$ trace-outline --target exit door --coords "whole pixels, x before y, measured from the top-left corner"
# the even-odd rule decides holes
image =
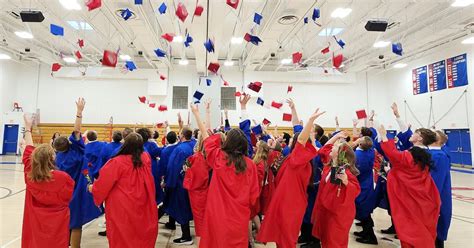
[[[465,167],[472,167],[471,147],[470,140],[470,129],[446,129],[445,132],[448,136],[448,141],[446,145],[450,154],[452,164],[456,164]]]
[[[4,126],[3,154],[17,154],[18,142],[19,125],[15,125],[9,124]]]

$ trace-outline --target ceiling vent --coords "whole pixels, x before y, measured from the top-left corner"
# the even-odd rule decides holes
[[[7,11],[6,10],[7,14],[16,19],[21,19],[21,18],[18,12],[12,11]]]
[[[285,15],[281,17],[280,18],[278,21],[279,24],[284,25],[290,25],[295,23],[300,19],[297,16],[293,15]]]
[[[116,10],[115,11],[116,15],[120,17],[122,20],[122,13],[127,9],[121,8]],[[127,20],[136,19],[137,17],[137,16],[133,10],[129,9],[130,13],[131,11],[131,17]]]

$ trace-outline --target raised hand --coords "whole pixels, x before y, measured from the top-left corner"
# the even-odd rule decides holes
[[[225,119],[228,119],[228,111],[229,110],[225,109],[224,110]]]
[[[212,100],[211,99],[207,99],[205,102],[205,107],[206,111],[209,111],[210,110],[210,106],[212,102]]]
[[[320,112],[318,107],[315,111],[309,118],[313,122],[319,117],[325,113],[326,113],[326,111]]]
[[[84,99],[85,98],[80,97],[76,102],[76,107],[78,116],[80,116],[82,113],[84,109],[86,103]]]
[[[295,105],[293,99],[290,98],[286,100],[286,101],[291,109],[294,109],[295,107]]]
[[[33,115],[29,115],[25,114],[23,116],[24,118],[25,130],[27,130],[31,131],[35,117]]]
[[[191,103],[190,104],[190,108],[193,114],[199,114],[199,109],[197,104]],[[206,109],[207,107],[207,102],[206,104]]]
[[[393,112],[393,113],[398,119],[400,116],[397,104],[394,102],[391,106],[391,108]]]
[[[335,118],[335,122],[338,127],[339,125],[339,121],[337,115]]]
[[[246,105],[250,99],[251,97],[251,96],[247,94],[243,94],[245,95],[240,96],[239,100],[241,107],[241,109],[246,109]]]
[[[359,122],[359,121],[360,120],[356,119],[351,120],[353,121],[353,127],[357,127],[357,126]]]
[[[342,132],[338,132],[336,135],[337,138],[340,139],[345,139],[349,136],[348,135],[346,131],[340,131]]]
[[[373,120],[373,119],[375,115],[375,111],[373,109],[370,113],[369,118],[369,120]]]
[[[381,137],[383,141],[387,140],[387,132],[384,126],[385,125],[379,125],[381,126],[377,127],[377,134]]]

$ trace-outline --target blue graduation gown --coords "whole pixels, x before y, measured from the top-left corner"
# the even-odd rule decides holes
[[[85,145],[84,154],[83,167],[88,168],[89,170],[90,176],[93,182],[99,175],[99,172],[103,165],[104,164],[102,156],[102,150],[105,146],[106,144],[107,143],[98,141],[94,141],[89,143]]]
[[[104,165],[112,156],[116,154],[116,151],[118,151],[122,145],[121,142],[110,142],[105,145],[102,150],[102,161]]]
[[[450,159],[445,152],[441,149],[435,149],[431,148],[428,150],[431,155],[431,159],[434,165],[434,167],[430,172],[433,179],[437,187],[441,200],[440,216],[439,217],[437,227],[437,238],[441,240],[447,240],[448,230],[449,230],[452,214],[452,201],[451,180],[450,173],[451,163]]]
[[[311,219],[314,206],[317,196],[319,185],[321,178],[321,174],[324,166],[319,155],[312,160],[313,185],[309,185],[307,189],[308,199],[308,203],[305,212],[303,220],[304,224],[305,223],[311,224]],[[315,143],[316,147],[321,148],[322,146],[319,141],[315,141]]]
[[[147,141],[144,144],[144,149],[150,156],[152,164],[152,173],[154,178],[156,193],[156,203],[158,204],[162,202],[164,197],[164,195],[163,191],[160,186],[161,182],[161,178],[162,172],[160,173],[158,165],[158,161],[157,159],[161,154],[163,148],[158,147],[158,146],[155,142]]]
[[[400,151],[404,151],[410,149],[413,145],[409,140],[413,133],[411,129],[409,128],[407,131],[403,132],[399,132],[397,135],[398,138],[397,147]]]
[[[291,148],[287,145],[288,146],[284,146],[286,147],[282,149],[282,154],[284,157],[288,156],[291,152]]]
[[[251,130],[250,128],[251,124],[250,120],[247,119],[239,123],[239,127],[244,133],[246,137],[248,144],[248,157],[250,157],[250,159],[253,155],[253,147],[252,145],[250,135],[251,137]]]
[[[171,154],[168,162],[166,182],[166,189],[168,202],[165,207],[165,211],[180,224],[187,224],[192,218],[192,213],[188,194],[187,190],[183,188],[184,175],[183,166],[185,162],[193,153],[192,145],[191,141],[184,141],[177,145],[173,152]]]
[[[369,217],[375,207],[375,194],[373,178],[373,170],[375,155],[374,149],[370,149],[366,151],[364,151],[358,147],[355,152],[356,158],[356,165],[360,172],[360,173],[357,177],[361,190],[360,194],[358,196],[355,201],[356,203],[356,219],[363,220]]]
[[[88,191],[87,188],[88,181],[82,173],[82,170],[87,169],[87,164],[83,164],[85,146],[82,139],[76,140],[73,132],[69,139],[71,143],[68,150],[64,152],[58,152],[56,155],[56,165],[59,169],[68,173],[75,182],[74,190],[72,199],[69,205],[70,211],[70,221],[69,228],[74,229],[80,228],[85,224],[101,215],[101,210],[95,206],[92,196]]]

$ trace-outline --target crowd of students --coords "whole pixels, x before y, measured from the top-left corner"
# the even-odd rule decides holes
[[[239,128],[231,128],[227,117],[220,127],[213,129],[210,125],[210,101],[204,102],[205,120],[201,120],[199,106],[189,104],[198,128],[193,131],[179,119],[180,131],[174,132],[167,128],[163,146],[156,144],[157,135],[147,128],[131,129],[126,127],[122,132],[114,131],[111,143],[98,141],[97,132],[80,133],[85,102],[81,97],[76,103],[77,110],[74,129],[70,137],[55,135],[50,144],[34,146],[31,135],[33,119],[25,114],[24,150],[23,155],[26,189],[22,242],[22,247],[80,247],[82,226],[105,213],[106,231],[99,233],[107,236],[110,247],[155,247],[158,231],[158,220],[166,213],[170,218],[163,228],[176,229],[176,222],[180,224],[182,236],[172,241],[179,245],[191,245],[196,241],[199,247],[209,248],[250,247],[256,242],[274,242],[280,248],[309,247],[348,247],[350,230],[355,218],[363,230],[355,233],[357,243],[378,244],[371,215],[376,207],[387,209],[392,219],[392,226],[381,232],[396,235],[403,247],[445,247],[452,211],[451,199],[450,158],[444,148],[447,138],[444,132],[421,128],[414,131],[400,119],[396,103],[391,106],[400,128],[395,137],[388,137],[383,124],[374,127],[373,112],[359,130],[356,120],[352,136],[341,130],[326,135],[323,128],[314,122],[325,113],[317,109],[302,123],[298,116],[295,104],[290,98],[288,104],[292,111],[293,136],[269,130],[268,125],[254,123],[253,128],[246,108],[251,96],[244,95],[239,98],[241,112]],[[196,238],[191,236],[190,223],[193,219]]]

